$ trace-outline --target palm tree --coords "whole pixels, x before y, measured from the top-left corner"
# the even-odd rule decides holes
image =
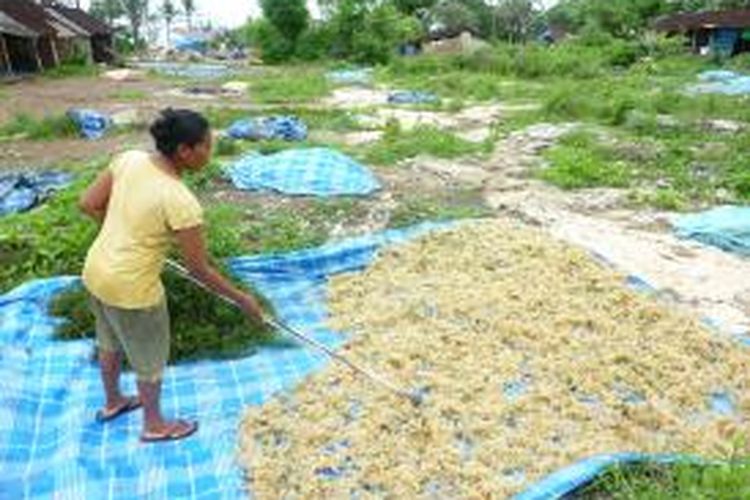
[[[163,17],[166,25],[166,44],[168,48],[171,46],[171,26],[173,20],[177,14],[177,10],[171,0],[164,0],[161,11]]]
[[[182,4],[183,8],[186,18],[189,32],[192,30],[192,17],[195,10],[195,4],[194,0],[182,0]]]

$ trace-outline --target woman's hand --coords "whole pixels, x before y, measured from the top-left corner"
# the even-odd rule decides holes
[[[237,302],[242,311],[253,321],[259,323],[263,323],[265,315],[257,300],[249,294],[244,294]]]

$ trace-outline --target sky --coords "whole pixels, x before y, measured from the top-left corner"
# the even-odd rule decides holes
[[[246,21],[249,16],[258,17],[260,13],[259,0],[195,0],[198,13],[201,14],[201,18],[206,20],[210,19],[215,27],[236,27],[242,25]],[[308,7],[314,16],[318,13],[317,0],[308,0]],[[162,0],[150,0],[151,9],[161,4]],[[86,9],[89,7],[90,0],[82,0],[82,7]],[[180,6],[180,0],[172,0],[176,5]]]
[[[195,0],[198,12],[202,15],[201,19],[210,20],[215,27],[236,27],[242,25],[246,21],[249,16],[258,17],[260,14],[259,0]],[[313,17],[317,17],[319,12],[317,0],[308,0],[308,7]],[[558,0],[542,0],[542,3],[547,7],[555,4]],[[152,7],[161,4],[161,0],[150,0]],[[90,0],[82,0],[82,4],[84,8],[88,8]],[[172,0],[179,6],[181,0]]]

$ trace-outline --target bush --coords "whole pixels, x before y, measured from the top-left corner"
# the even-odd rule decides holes
[[[545,157],[551,165],[539,173],[541,178],[564,189],[576,189],[602,186],[613,187],[627,187],[630,182],[630,172],[624,162],[615,160],[614,155],[597,145],[596,138],[584,132],[571,134],[563,139],[560,144],[545,152]]]
[[[365,160],[369,163],[384,165],[390,165],[402,160],[424,154],[440,158],[452,158],[481,152],[485,150],[485,145],[471,142],[463,139],[450,132],[430,126],[420,126],[408,131],[402,131],[395,121],[386,126],[385,132],[382,138],[371,146],[365,154]]]
[[[260,48],[261,54],[264,61],[272,64],[289,60],[294,55],[295,46],[293,42],[283,36],[275,26],[265,19],[261,19],[250,24],[246,30],[246,35],[250,44]]]
[[[170,363],[201,359],[220,359],[248,355],[256,344],[271,341],[273,332],[266,326],[252,322],[238,309],[213,296],[170,272],[166,272],[162,278],[167,291],[170,314]],[[95,320],[88,306],[88,294],[81,285],[76,285],[57,295],[49,305],[49,314],[68,320],[59,325],[55,332],[56,337],[65,340],[72,340],[95,337]],[[265,310],[273,314],[268,302],[256,293],[260,298]]]
[[[322,59],[330,55],[333,41],[333,33],[328,25],[319,25],[308,28],[305,32],[301,34],[296,47],[295,56],[301,60],[306,61],[313,61]]]

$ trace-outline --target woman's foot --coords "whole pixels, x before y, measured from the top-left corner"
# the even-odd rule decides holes
[[[102,423],[110,421],[124,414],[140,408],[142,406],[139,398],[135,396],[125,397],[113,404],[110,404],[96,412],[96,421]]]
[[[141,437],[141,442],[154,442],[178,440],[185,438],[195,433],[198,429],[198,422],[190,422],[183,420],[177,420],[173,422],[165,422],[163,425],[151,430],[144,431]]]

